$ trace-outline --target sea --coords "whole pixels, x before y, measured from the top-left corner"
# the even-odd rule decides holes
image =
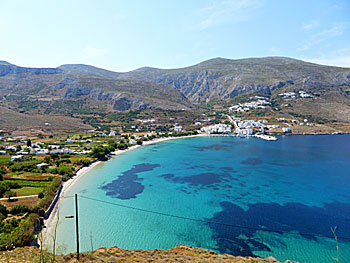
[[[334,262],[333,257],[337,257],[337,241],[339,246],[339,262],[350,262],[350,135],[292,135],[278,137],[278,141],[268,141],[253,137],[246,138],[226,136],[204,136],[171,140],[141,147],[121,154],[95,167],[76,181],[65,193],[59,205],[59,217],[56,246],[58,253],[74,252],[76,248],[75,194],[77,193],[80,251],[91,251],[101,247],[118,247],[128,249],[168,249],[180,244],[199,247],[233,255],[265,257],[272,256],[281,261],[290,260],[313,263]]]

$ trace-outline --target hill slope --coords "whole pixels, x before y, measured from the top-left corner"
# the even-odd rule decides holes
[[[0,61],[0,105],[25,114],[58,114],[71,116],[75,112],[93,114],[99,112],[153,109],[174,110],[186,110],[197,109],[197,104],[209,103],[222,106],[227,110],[229,106],[238,101],[245,94],[262,94],[270,98],[273,104],[269,111],[304,116],[310,115],[324,120],[346,122],[350,122],[350,69],[319,65],[289,58],[279,57],[267,57],[232,60],[221,58],[214,58],[189,67],[174,69],[161,69],[146,67],[124,73],[110,71],[91,66],[78,64],[63,65],[57,68],[29,68],[17,66],[4,61]],[[293,92],[297,93],[302,91],[307,92],[314,95],[311,99],[285,100],[281,99],[280,93]]]
[[[138,80],[146,80],[160,83],[181,91],[190,101],[194,102],[209,101],[215,98],[220,98],[225,99],[232,98],[238,95],[250,92],[256,92],[269,95],[273,90],[288,86],[292,86],[299,89],[303,88],[328,87],[346,85],[350,85],[350,69],[318,65],[294,59],[281,57],[268,57],[264,58],[254,58],[234,60],[219,58],[211,59],[190,67],[178,69],[165,70],[152,68],[143,68],[126,73],[120,74],[118,78]]]
[[[86,65],[64,65],[58,68],[25,68],[16,66],[2,61],[0,64],[0,95],[6,98],[9,96],[28,96],[33,98],[58,99],[80,99],[85,97],[91,100],[107,102],[113,110],[123,110],[136,109],[157,108],[178,110],[183,109],[188,109],[192,105],[180,92],[160,84],[144,81],[122,80],[114,78],[120,74]]]
[[[115,247],[111,248],[102,248],[98,249],[93,252],[89,252],[81,253],[79,262],[217,262],[250,263],[254,262],[259,263],[280,263],[272,257],[266,259],[246,257],[237,257],[227,254],[221,254],[205,249],[191,247],[183,245],[179,245],[175,247],[167,250],[160,249],[148,250],[128,250]],[[17,248],[11,251],[3,252],[3,262],[31,262],[40,260],[40,250],[33,247],[25,247],[23,248]],[[75,258],[76,254],[69,254],[55,256],[56,262],[77,262]],[[52,259],[52,255],[45,253],[47,260]],[[294,263],[291,261],[285,261],[290,263]]]

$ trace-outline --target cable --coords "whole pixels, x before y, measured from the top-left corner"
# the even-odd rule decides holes
[[[60,196],[65,199],[69,198],[73,198],[75,196]]]
[[[176,215],[160,212],[145,209],[114,203],[89,197],[79,195],[79,197],[94,201],[112,205],[116,206],[130,209],[154,214],[164,216],[193,221],[210,224],[214,224],[219,225],[236,228],[251,230],[258,231],[262,231],[276,233],[281,234],[285,233],[289,234],[306,236],[313,237],[334,238],[333,236],[319,235],[318,234],[302,233],[301,232],[297,233],[282,231],[275,230],[264,228],[246,227],[248,226],[235,225],[226,223],[222,223],[206,220],[187,217]],[[350,240],[350,237],[346,237],[338,236],[339,239],[343,239]]]

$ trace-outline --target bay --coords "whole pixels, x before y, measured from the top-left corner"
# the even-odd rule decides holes
[[[60,222],[58,228],[58,252],[73,252],[75,248],[75,221],[64,217],[74,214],[74,193],[79,195],[79,213],[80,241],[82,250],[87,251],[101,247],[117,246],[128,249],[166,249],[182,244],[210,249],[223,253],[247,256],[273,256],[282,261],[289,259],[304,262],[333,262],[332,256],[336,256],[335,242],[332,236],[331,227],[337,226],[340,244],[341,258],[343,262],[350,261],[350,201],[350,135],[322,135],[316,136],[305,135],[301,136],[279,136],[277,141],[265,141],[257,138],[221,137],[209,136],[172,140],[142,147],[120,155],[92,169],[69,188],[59,206]]]

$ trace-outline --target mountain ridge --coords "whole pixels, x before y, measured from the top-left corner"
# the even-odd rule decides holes
[[[4,61],[0,61],[0,96],[3,105],[10,98],[17,101],[30,100],[33,105],[39,103],[34,100],[47,101],[62,101],[63,105],[84,104],[80,107],[105,111],[120,111],[154,109],[171,110],[196,110],[200,104],[217,103],[227,106],[237,97],[247,94],[259,94],[267,96],[275,101],[273,110],[283,110],[284,105],[290,105],[285,111],[300,114],[307,111],[309,115],[316,115],[326,119],[350,122],[350,97],[350,68],[346,68],[320,65],[288,57],[269,57],[234,59],[216,57],[187,67],[171,69],[164,69],[149,67],[143,67],[127,72],[116,72],[84,64],[65,64],[55,68],[40,68],[20,67]],[[298,92],[303,91],[315,94],[314,99],[290,101],[283,105],[278,94],[285,92]],[[53,104],[48,102],[42,106],[50,112]],[[61,108],[56,111],[61,112]]]

